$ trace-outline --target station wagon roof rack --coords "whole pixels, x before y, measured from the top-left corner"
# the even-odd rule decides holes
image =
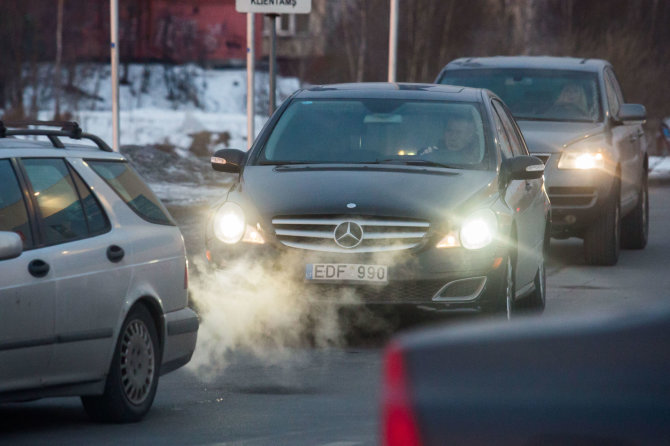
[[[55,148],[66,148],[59,137],[66,137],[77,140],[83,139],[87,139],[95,143],[99,150],[110,152],[114,152],[102,139],[95,135],[87,133],[83,133],[78,123],[74,121],[49,121],[28,120],[24,121],[18,121],[6,122],[0,121],[0,138],[17,135],[24,136],[30,135],[43,136],[47,137]],[[61,128],[58,130],[31,128],[27,126],[56,127]]]

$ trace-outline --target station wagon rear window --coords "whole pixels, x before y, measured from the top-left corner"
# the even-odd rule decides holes
[[[129,207],[143,219],[152,223],[167,225],[175,225],[168,212],[159,200],[139,176],[126,162],[93,160],[86,160],[91,167],[124,201]]]

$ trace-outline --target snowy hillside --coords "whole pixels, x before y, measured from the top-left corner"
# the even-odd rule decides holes
[[[120,87],[120,119],[121,145],[159,145],[165,148],[172,146],[182,156],[187,154],[190,148],[204,156],[202,147],[193,147],[194,137],[199,134],[198,146],[202,146],[202,132],[211,133],[210,151],[223,147],[246,148],[246,71],[242,69],[204,69],[194,65],[176,66],[130,64],[127,75],[121,70],[122,83]],[[106,141],[111,142],[111,83],[109,66],[104,64],[81,64],[62,74],[64,79],[70,79],[61,99],[61,110],[72,114],[72,119],[77,120],[85,131],[99,135]],[[39,82],[37,87],[27,87],[24,94],[24,103],[36,105],[39,119],[47,120],[52,119],[55,101],[51,82]],[[258,132],[267,118],[268,74],[260,71],[256,76],[256,131]],[[297,78],[281,78],[277,81],[279,102],[283,100],[300,86]],[[42,65],[37,76],[41,79],[53,79],[53,65]]]

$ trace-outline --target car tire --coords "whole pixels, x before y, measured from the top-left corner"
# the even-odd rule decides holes
[[[514,315],[517,307],[514,301],[514,297],[516,290],[516,286],[514,278],[514,257],[508,255],[504,257],[500,267],[499,275],[495,280],[499,280],[497,287],[492,289],[493,291],[486,302],[481,308],[482,312],[495,316],[505,315],[509,321]]]
[[[83,405],[90,417],[97,421],[122,423],[136,422],[142,419],[150,409],[154,399],[159,378],[160,354],[157,331],[151,315],[144,305],[136,305],[129,313],[121,328],[107,378],[103,395],[81,397]]]
[[[643,175],[641,193],[637,204],[634,210],[628,215],[622,219],[621,238],[621,247],[625,249],[645,249],[648,240],[649,222],[648,218],[649,214],[649,206],[648,187],[647,174],[645,170]]]
[[[543,260],[538,268],[534,281],[534,290],[532,293],[516,303],[519,309],[527,313],[539,314],[544,311],[546,304],[546,268],[544,260]]]
[[[603,214],[587,230],[584,237],[584,257],[587,265],[592,265],[611,266],[617,263],[620,249],[621,227],[619,188],[618,185],[608,203],[603,210]]]
[[[508,320],[512,319],[516,309],[515,296],[516,291],[515,274],[514,262],[512,256],[507,256],[506,262],[504,286],[505,298],[505,313]]]

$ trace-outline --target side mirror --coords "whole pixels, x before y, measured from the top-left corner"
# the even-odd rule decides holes
[[[14,233],[15,232],[0,231],[0,260],[5,260],[14,258],[20,256],[23,250],[23,244],[21,239],[18,234]]]
[[[243,151],[235,149],[222,149],[215,152],[211,159],[211,165],[214,170],[222,172],[239,173],[245,161],[247,153]]]
[[[504,160],[501,168],[507,180],[522,180],[537,179],[542,177],[544,173],[544,163],[539,158],[532,156],[517,156],[510,159]]]
[[[632,122],[646,121],[647,116],[646,109],[643,105],[639,104],[622,104],[617,117],[619,121],[624,122]]]

